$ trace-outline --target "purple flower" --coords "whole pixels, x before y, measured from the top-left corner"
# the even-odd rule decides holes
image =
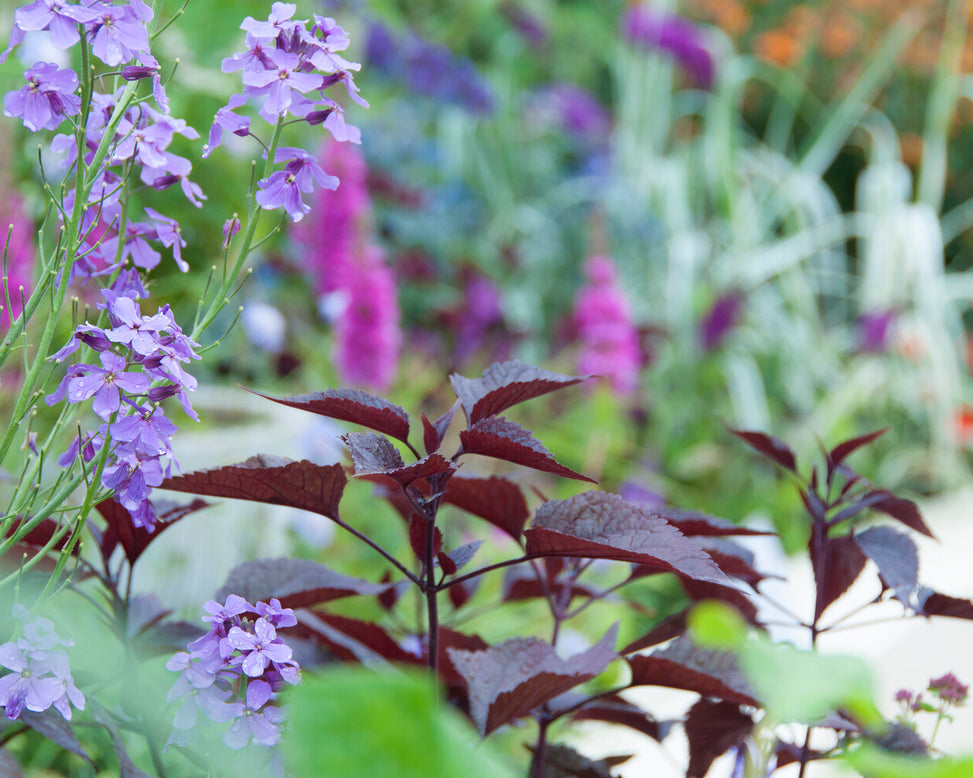
[[[243,655],[241,667],[246,675],[252,678],[261,676],[270,663],[285,663],[291,660],[292,650],[285,644],[278,640],[275,628],[265,618],[258,618],[254,624],[252,633],[237,627],[231,628],[227,636],[227,643]]]
[[[14,16],[14,31],[25,32],[47,30],[52,44],[62,50],[70,48],[80,40],[78,25],[91,23],[99,17],[95,10],[77,5],[70,5],[64,0],[34,0],[36,1],[17,9]]]
[[[230,97],[227,105],[220,108],[215,115],[214,122],[209,133],[208,141],[201,156],[206,159],[212,151],[221,144],[223,132],[228,131],[240,137],[245,137],[249,134],[250,121],[249,117],[242,117],[235,114],[234,110],[243,106],[246,102],[246,96],[235,94]]]
[[[969,687],[961,683],[953,673],[948,673],[938,678],[930,679],[927,689],[931,692],[935,693],[943,702],[953,704],[958,704],[962,703],[967,699],[969,691]]]
[[[631,319],[628,301],[616,280],[614,264],[609,257],[595,256],[589,259],[585,266],[588,283],[578,291],[574,306],[574,319],[581,347],[578,359],[578,368],[581,372],[604,376],[608,379],[613,390],[620,395],[632,394],[637,388],[642,359],[638,331]]]
[[[125,358],[108,351],[100,353],[101,368],[85,364],[72,366],[55,392],[46,398],[47,405],[52,405],[66,397],[68,403],[77,403],[94,397],[93,409],[97,415],[106,421],[119,410],[121,399],[120,389],[138,396],[147,392],[151,384],[149,377],[142,373],[124,371],[128,364]]]
[[[299,148],[281,147],[275,155],[275,162],[288,161],[284,169],[273,173],[267,178],[258,181],[258,190],[256,194],[256,201],[264,210],[273,210],[282,206],[295,222],[300,221],[311,209],[301,198],[301,194],[313,191],[313,182],[326,189],[335,189],[338,185],[338,179],[327,174],[310,154]]]
[[[271,687],[266,681],[252,680],[247,685],[245,703],[236,703],[231,706],[236,718],[224,738],[224,742],[227,747],[236,750],[243,749],[251,740],[267,747],[276,745],[280,739],[280,724],[284,719],[283,711],[273,705],[267,705],[272,695]]]
[[[568,83],[551,83],[542,89],[531,103],[531,111],[540,113],[542,118],[557,124],[570,134],[580,138],[596,142],[604,140],[610,131],[610,117],[603,105],[589,92],[575,85]]]
[[[714,77],[714,62],[701,29],[690,22],[678,16],[661,14],[646,3],[630,6],[622,21],[622,31],[625,38],[631,42],[647,48],[670,53],[690,73],[700,87],[707,89],[712,85]]]
[[[699,331],[699,340],[704,351],[711,351],[719,347],[727,335],[738,323],[742,315],[743,297],[739,292],[729,292],[718,297],[700,324]]]
[[[342,291],[346,296],[346,303],[336,323],[335,359],[343,383],[360,385],[379,391],[387,389],[396,375],[401,337],[399,326],[399,311],[394,274],[385,264],[383,255],[378,247],[370,246],[356,263],[346,286]]]
[[[149,54],[149,40],[145,22],[151,20],[151,11],[145,19],[145,12],[139,10],[144,4],[135,0],[129,5],[115,6],[102,3],[97,6],[98,15],[91,25],[92,36],[91,41],[91,52],[106,64],[113,67],[132,60],[136,54]]]
[[[267,69],[259,70],[244,70],[243,82],[247,87],[247,95],[264,97],[264,101],[259,110],[260,115],[270,123],[286,113],[295,101],[294,91],[303,94],[322,87],[323,77],[318,73],[299,72],[298,68],[301,63],[300,57],[296,54],[276,49],[268,49],[266,53],[269,61]],[[313,104],[309,104],[301,109],[292,112],[299,116],[308,115]]]
[[[862,313],[857,322],[858,340],[858,350],[862,353],[880,353],[887,349],[897,313],[894,309]]]
[[[77,75],[70,69],[60,69],[55,63],[39,62],[34,67],[24,72],[27,85],[17,91],[7,93],[4,97],[4,115],[11,117],[20,117],[27,128],[35,132],[41,129],[54,130],[59,126],[65,117],[80,113],[81,100],[74,92],[78,87]]]

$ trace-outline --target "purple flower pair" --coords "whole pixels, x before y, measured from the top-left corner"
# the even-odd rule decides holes
[[[0,677],[0,706],[9,720],[17,719],[25,709],[34,712],[41,712],[53,706],[67,721],[72,718],[71,706],[83,711],[85,704],[85,697],[74,684],[67,655],[61,646],[72,646],[71,641],[63,640],[55,633],[53,622],[44,618],[31,619],[29,612],[21,606],[15,606],[13,616],[24,623],[21,637],[14,641],[0,644],[0,665],[11,672]]]
[[[175,654],[165,666],[171,671],[182,673],[168,693],[168,702],[181,702],[169,744],[185,745],[194,739],[200,710],[209,721],[217,723],[232,722],[224,737],[224,743],[231,749],[242,749],[252,741],[260,745],[273,746],[279,742],[283,713],[274,703],[281,688],[286,684],[297,684],[300,679],[300,670],[291,649],[277,633],[278,629],[296,625],[297,621],[292,609],[282,607],[278,599],[252,605],[240,596],[230,594],[224,604],[211,600],[203,606],[208,614],[202,618],[211,625],[210,632],[187,645],[188,651]]]

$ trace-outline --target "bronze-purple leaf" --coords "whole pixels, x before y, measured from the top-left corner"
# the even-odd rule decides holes
[[[581,707],[571,714],[573,720],[596,720],[620,725],[628,727],[661,742],[668,729],[667,722],[660,723],[649,714],[618,695],[607,695]]]
[[[549,778],[614,778],[613,768],[630,760],[633,755],[622,755],[593,759],[583,755],[570,746],[558,743],[547,744],[544,754],[544,777]]]
[[[99,544],[103,559],[107,562],[116,546],[120,543],[130,566],[134,564],[147,547],[166,529],[187,515],[211,505],[204,500],[196,499],[185,505],[175,505],[162,501],[153,502],[158,518],[151,533],[143,526],[135,526],[130,512],[116,500],[110,499],[95,505],[96,509],[106,521],[107,525]]]
[[[680,636],[666,647],[649,655],[640,655],[629,657],[632,675],[631,686],[648,685],[687,690],[698,693],[702,696],[722,699],[739,704],[758,706],[759,704],[738,665],[735,655],[729,652],[715,651],[698,647],[687,636]]]
[[[683,727],[689,743],[690,759],[686,778],[704,778],[713,761],[731,748],[741,745],[753,729],[753,719],[741,711],[738,704],[730,702],[701,699],[690,708]]]
[[[481,651],[451,649],[447,652],[455,668],[465,681],[469,692],[471,717],[484,736],[503,725],[528,714],[534,709],[575,686],[599,675],[617,655],[614,646],[617,629],[617,624],[592,648],[566,660],[561,658],[550,644],[536,638],[515,638]]]
[[[734,524],[724,519],[708,515],[697,511],[667,507],[655,508],[655,512],[681,531],[686,536],[743,536],[776,535],[773,531],[751,529]]]
[[[887,432],[890,428],[886,427],[871,433],[856,437],[845,441],[837,445],[828,452],[828,458],[831,469],[842,463],[845,458],[860,447],[868,444]]]
[[[424,434],[424,445],[427,454],[431,454],[438,450],[449,426],[454,416],[460,405],[460,401],[458,399],[448,411],[431,423],[424,413],[422,419]]]
[[[450,376],[451,384],[465,411],[471,427],[482,420],[500,413],[517,404],[583,381],[588,378],[557,374],[523,362],[514,360],[490,365],[480,378],[472,379],[456,374]]]
[[[309,394],[287,397],[276,397],[252,390],[247,391],[283,405],[311,412],[320,415],[360,425],[390,436],[407,443],[409,432],[409,418],[407,413],[400,407],[389,402],[377,395],[354,389],[338,388]]]
[[[866,563],[866,557],[856,542],[849,535],[830,538],[825,538],[820,547],[811,539],[810,552],[818,593],[816,597],[815,619],[821,616],[827,607],[843,595],[859,576]]]
[[[567,596],[564,581],[550,581],[546,583],[542,583],[530,565],[520,565],[507,568],[505,572],[502,590],[502,600],[507,602],[552,596],[559,599]],[[595,596],[596,592],[590,588],[575,582],[570,586],[570,594],[565,604],[569,606],[575,597],[582,597],[589,598]]]
[[[681,573],[692,578],[725,582],[726,577],[699,544],[687,538],[676,528],[644,506],[626,501],[618,495],[599,491],[589,491],[564,500],[551,500],[538,507],[531,529],[526,531],[528,553],[537,556],[561,556],[615,559]]]
[[[778,464],[793,472],[797,472],[796,458],[792,450],[782,441],[777,438],[761,432],[739,430],[728,428],[730,432],[744,441],[753,448]]]
[[[935,537],[925,523],[918,508],[915,503],[907,499],[897,497],[890,492],[882,490],[875,490],[868,495],[879,495],[879,499],[871,502],[871,508],[889,515],[907,526],[931,538]]]
[[[351,662],[356,661],[370,667],[385,667],[387,662],[418,664],[420,658],[404,650],[384,629],[374,622],[300,608],[296,613],[299,626],[292,628],[296,633],[311,639],[327,648],[338,659]]]
[[[390,583],[372,583],[365,580],[337,573],[321,563],[312,560],[292,558],[260,559],[245,562],[232,569],[224,585],[217,594],[217,599],[223,601],[230,594],[237,594],[250,602],[267,601],[271,598],[278,598],[284,607],[299,608],[357,595],[378,596],[395,587]]]
[[[499,477],[481,478],[457,476],[450,479],[446,489],[444,501],[486,520],[519,541],[522,535],[524,525],[530,515],[526,500],[520,488],[512,481]]]
[[[556,462],[547,449],[524,428],[501,417],[492,416],[478,422],[472,428],[459,432],[464,453],[481,455],[501,459],[538,470],[566,477],[595,483],[594,480]]]
[[[81,746],[70,723],[54,708],[51,707],[41,712],[36,712],[24,709],[18,718],[21,722],[58,746],[77,755],[94,767],[93,762]]]
[[[969,620],[973,620],[973,601],[959,598],[937,592],[924,587],[920,591],[918,599],[921,613],[926,616],[942,616]]]
[[[280,457],[258,455],[238,464],[198,471],[166,479],[161,488],[183,492],[261,502],[304,509],[332,518],[337,518],[340,499],[348,478],[340,465],[321,466],[306,460],[297,462]]]
[[[868,558],[877,565],[881,578],[885,585],[892,590],[896,598],[908,608],[911,604],[912,595],[918,585],[919,560],[917,547],[910,537],[887,526],[876,526],[854,535],[855,541]]]
[[[360,476],[376,474],[384,475],[391,471],[405,468],[405,463],[400,452],[385,436],[372,432],[348,433],[341,438],[348,447],[354,467],[355,475]]]
[[[623,655],[627,655],[653,647],[685,633],[687,626],[687,618],[692,606],[667,617],[656,624],[644,635],[628,644],[619,652]]]

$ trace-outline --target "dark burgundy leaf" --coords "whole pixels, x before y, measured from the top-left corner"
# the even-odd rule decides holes
[[[619,654],[626,655],[631,654],[660,644],[685,633],[687,625],[687,617],[691,607],[667,617],[656,624],[646,634],[630,643],[621,650]]]
[[[134,565],[137,560],[145,550],[163,531],[191,513],[207,507],[211,504],[197,498],[188,504],[177,506],[167,502],[154,503],[158,519],[151,533],[144,527],[135,527],[131,514],[124,506],[112,499],[103,501],[95,506],[107,523],[107,527],[101,536],[100,549],[103,559],[107,562],[116,546],[120,543],[130,566]]]
[[[387,401],[379,396],[358,390],[340,388],[291,397],[276,397],[251,390],[246,390],[283,405],[363,426],[407,443],[409,432],[409,416],[402,408]]]
[[[424,413],[422,418],[424,433],[424,446],[427,454],[432,454],[438,450],[449,426],[456,412],[460,406],[460,402],[458,399],[448,411],[441,416],[434,422],[430,422]]]
[[[255,501],[304,509],[332,518],[338,517],[338,506],[347,478],[341,465],[320,466],[306,460],[296,462],[282,458],[258,454],[242,463],[218,468],[203,470],[167,479],[162,483],[162,488],[176,491]]]
[[[680,636],[665,648],[650,655],[637,655],[628,658],[632,673],[631,686],[649,685],[688,690],[706,697],[713,697],[744,705],[760,706],[739,667],[734,653],[706,650],[697,646],[686,636]]]
[[[428,521],[417,515],[411,518],[409,524],[409,537],[410,545],[417,558],[424,564],[426,563],[426,550]],[[443,536],[439,527],[435,527],[433,539],[433,552],[434,556],[439,554],[442,550]]]
[[[55,535],[63,526],[50,519],[43,519],[19,539],[18,545],[26,546],[36,551],[47,545]],[[59,540],[54,543],[49,551],[51,553],[61,550],[71,537],[71,531],[67,529]],[[6,533],[7,538],[13,537],[25,520],[23,516],[18,516],[11,524]],[[77,543],[72,551],[72,556],[77,556],[79,552],[79,547]]]
[[[795,473],[797,473],[796,458],[792,450],[783,441],[761,432],[739,430],[728,428],[730,432],[743,440],[753,448],[785,468]]]
[[[391,583],[374,583],[335,572],[321,563],[305,559],[279,558],[275,559],[258,559],[242,563],[231,571],[224,585],[217,594],[217,599],[223,601],[230,594],[237,594],[252,603],[277,597],[284,607],[299,608],[356,595],[377,596],[394,587]]]
[[[969,620],[973,620],[973,601],[949,596],[923,587],[920,591],[919,597],[920,611],[923,615],[930,616],[936,615]]]
[[[444,574],[448,576],[456,573],[457,567],[449,555],[441,551],[437,555],[437,561]]]
[[[617,695],[609,695],[597,699],[571,714],[573,720],[596,720],[625,726],[640,732],[661,743],[668,727],[663,726],[648,713]]]
[[[704,778],[713,761],[731,748],[741,745],[750,733],[754,724],[751,717],[742,712],[738,704],[730,702],[701,699],[690,708],[684,724],[684,730],[689,741],[690,759],[686,778]]]
[[[504,602],[517,601],[535,598],[543,598],[548,596],[559,597],[563,596],[564,582],[549,581],[542,585],[532,567],[528,565],[508,567],[505,573],[502,592],[502,597]],[[595,591],[578,583],[572,583],[569,603],[576,597],[591,597],[595,595]]]
[[[726,520],[695,511],[666,507],[655,509],[655,513],[665,519],[687,536],[757,536],[776,535],[774,531],[764,531],[738,526]]]
[[[924,522],[918,508],[915,503],[907,499],[897,497],[890,492],[878,490],[879,494],[884,495],[881,499],[871,504],[872,509],[880,511],[894,518],[909,527],[931,538],[935,537]]]
[[[296,614],[300,624],[293,628],[295,632],[324,646],[338,659],[351,662],[356,661],[373,668],[385,668],[389,662],[418,664],[419,658],[401,648],[391,636],[376,623],[301,608]]]
[[[447,486],[444,501],[486,520],[519,541],[522,535],[524,525],[530,515],[526,500],[520,488],[510,480],[498,477],[483,478],[465,477],[457,475],[450,479]]]
[[[610,757],[595,760],[584,756],[569,746],[561,744],[548,744],[545,750],[544,770],[541,778],[614,778],[610,769],[631,759],[631,755]]]
[[[464,453],[481,455],[501,459],[535,469],[574,479],[597,483],[592,479],[557,463],[548,450],[524,428],[503,418],[492,416],[479,422],[469,429],[459,432]]]
[[[833,751],[821,751],[813,749],[805,752],[803,745],[796,744],[778,740],[776,754],[776,765],[778,769],[787,765],[801,761],[803,757],[808,761],[812,761],[833,756]]]
[[[398,600],[401,593],[400,587],[391,584],[391,575],[387,570],[382,577],[381,583],[389,588],[377,594],[377,599],[382,608],[387,611],[391,611]]]
[[[449,599],[454,608],[458,609],[465,605],[469,600],[478,587],[481,578],[473,578],[449,587],[448,590]]]
[[[439,637],[439,672],[444,682],[452,686],[460,686],[466,689],[466,683],[463,677],[456,668],[450,655],[450,650],[460,650],[472,652],[487,651],[490,645],[477,635],[471,635],[452,630],[441,626]],[[423,660],[424,664],[428,657],[428,646],[425,646]],[[451,591],[460,587],[451,587]]]
[[[470,379],[457,374],[450,375],[451,384],[467,415],[469,426],[525,401],[583,381],[588,377],[577,377],[558,374],[518,361],[508,361],[491,365],[480,378]]]
[[[35,712],[25,709],[21,712],[19,720],[44,737],[64,749],[80,757],[93,766],[95,765],[81,746],[69,722],[53,707],[41,712]]]
[[[766,575],[753,567],[755,556],[753,552],[737,543],[724,537],[696,537],[695,539],[726,575],[737,579],[752,587],[769,577],[780,577]]]
[[[816,523],[827,523],[826,509],[822,501],[814,491],[807,491],[801,488],[799,491],[800,497],[809,515]]]
[[[911,598],[918,585],[919,558],[916,546],[910,537],[887,526],[876,526],[854,536],[858,545],[868,558],[876,564],[884,584],[894,592],[895,597],[907,607],[911,606]]]
[[[455,668],[465,681],[469,692],[471,716],[484,736],[505,724],[528,714],[535,708],[564,692],[600,674],[617,655],[614,649],[617,624],[595,646],[567,660],[560,658],[549,644],[537,638],[516,638],[480,651],[470,651],[450,648],[447,652]]]
[[[756,625],[758,610],[756,606],[743,592],[731,587],[708,581],[702,581],[679,575],[680,582],[690,599],[697,603],[706,600],[716,600],[732,605],[749,622]]]
[[[872,491],[857,499],[832,516],[828,522],[829,526],[835,526],[842,522],[852,518],[873,505],[884,500],[884,493]]]
[[[589,491],[564,500],[551,500],[538,507],[531,529],[526,532],[528,554],[539,556],[561,556],[615,559],[659,568],[706,580],[725,581],[725,576],[699,544],[687,538],[677,529],[647,508],[627,501],[618,495],[597,491]]]
[[[859,448],[868,444],[887,432],[890,429],[887,427],[876,431],[844,441],[832,448],[828,454],[828,459],[832,466],[838,466],[846,457]]]
[[[809,545],[812,564],[819,593],[816,597],[815,619],[819,618],[828,607],[846,592],[859,576],[866,563],[866,557],[856,542],[849,535],[823,539],[823,547],[819,550],[812,534]]]

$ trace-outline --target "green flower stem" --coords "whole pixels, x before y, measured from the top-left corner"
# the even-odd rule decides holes
[[[198,342],[199,338],[215,318],[230,301],[231,296],[230,292],[246,260],[254,247],[254,239],[262,210],[256,202],[252,188],[248,195],[247,226],[240,249],[234,263],[229,272],[225,274],[208,310],[197,322],[190,337]],[[267,178],[273,170],[274,160],[284,125],[283,117],[279,117],[267,152],[262,178]]]
[[[139,81],[135,81],[128,84],[117,102],[112,116],[108,123],[90,166],[83,166],[80,144],[76,172],[76,182],[73,212],[64,232],[66,239],[61,251],[63,259],[60,265],[61,282],[55,291],[50,313],[41,336],[33,363],[26,374],[5,434],[0,444],[0,465],[4,461],[27,409],[28,399],[31,395],[41,370],[46,363],[55,331],[68,289],[68,281],[81,241],[81,227],[83,215],[93,186],[103,163],[113,142],[117,127],[138,90]],[[59,271],[53,266],[49,272],[53,274]]]

